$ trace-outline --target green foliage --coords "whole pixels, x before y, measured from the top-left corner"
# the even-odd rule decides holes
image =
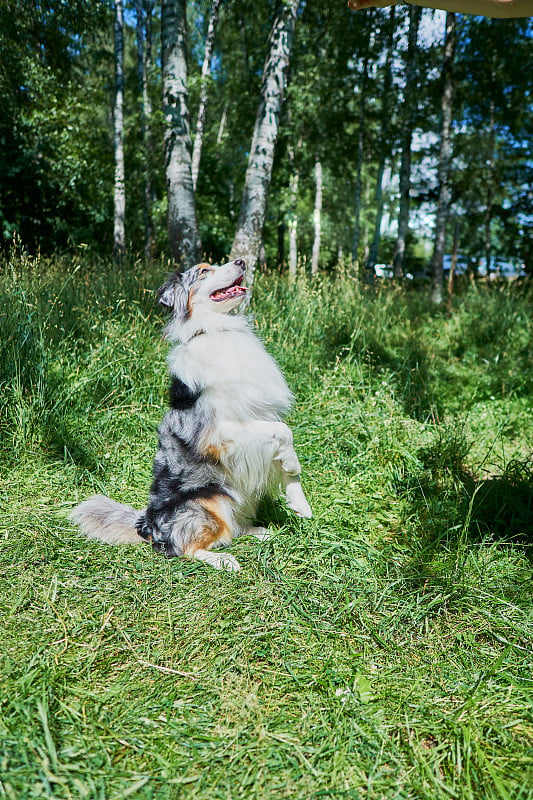
[[[110,548],[82,538],[64,517],[75,502],[96,490],[141,507],[146,498],[158,424],[165,404],[167,374],[152,292],[166,275],[169,264],[113,266],[85,258],[45,260],[13,254],[0,273],[0,451],[1,487],[0,612],[2,635],[0,722],[0,794],[8,798],[153,798],[310,798],[531,799],[533,721],[531,675],[531,513],[532,468],[527,449],[533,433],[526,370],[531,336],[530,295],[512,288],[474,287],[462,294],[450,315],[434,310],[421,294],[397,289],[366,289],[345,273],[312,282],[259,275],[253,307],[258,329],[285,371],[297,398],[291,421],[315,517],[305,523],[287,515],[280,504],[265,506],[262,514],[276,532],[270,543],[239,540],[232,546],[244,568],[238,575],[224,574],[184,559],[167,561],[147,548]]]
[[[108,116],[107,84],[110,64],[102,39],[102,30],[109,21],[108,7],[105,3],[55,2],[43,6],[5,1],[0,6],[0,43],[3,69],[0,73],[0,95],[2,99],[2,113],[0,117],[0,191],[2,214],[3,237],[9,239],[17,232],[27,246],[48,251],[68,243],[99,239],[105,243],[111,206],[112,176],[107,120]]]

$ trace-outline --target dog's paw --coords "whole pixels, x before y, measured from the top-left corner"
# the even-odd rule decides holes
[[[297,481],[289,483],[286,487],[286,499],[288,507],[298,515],[299,517],[308,519],[312,518],[312,510],[305,496],[301,484]]]
[[[273,535],[271,531],[266,528],[262,527],[252,527],[245,530],[245,535],[250,535],[262,542],[267,541],[271,539]]]
[[[197,550],[194,554],[195,558],[202,561],[216,569],[229,572],[238,572],[241,568],[239,563],[235,557],[232,554],[224,552],[215,552],[204,550]]]

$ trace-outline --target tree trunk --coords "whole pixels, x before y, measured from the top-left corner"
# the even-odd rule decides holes
[[[486,185],[487,189],[486,202],[486,208],[484,218],[484,246],[487,276],[487,279],[490,279],[492,249],[492,240],[491,231],[493,211],[494,190],[495,182],[494,172],[495,152],[495,106],[494,99],[490,98],[490,104],[489,127],[488,137],[489,145],[489,152],[487,162],[487,178]],[[493,80],[495,83],[495,77],[493,72]]]
[[[288,225],[289,229],[289,275],[291,280],[294,280],[297,274],[298,260],[297,237],[298,222],[297,211],[297,204],[299,177],[299,173],[295,170],[290,179],[290,216]]]
[[[124,85],[124,34],[123,11],[123,0],[115,0],[114,42],[115,80],[114,125],[114,159],[115,167],[114,190],[114,255],[119,261],[122,257],[125,249],[125,187],[123,115]]]
[[[459,234],[459,222],[457,218],[454,227],[454,231],[450,269],[448,279],[448,293],[447,306],[449,312],[452,308],[453,288],[455,275],[457,262]]]
[[[225,127],[227,116],[227,102],[223,108],[220,120],[216,143],[217,145],[221,145],[224,134]]]
[[[383,179],[385,168],[385,160],[383,152],[380,152],[376,181],[375,194],[376,216],[374,229],[374,233],[365,267],[365,281],[369,283],[373,283],[375,276],[375,268],[377,261],[380,241],[383,212]]]
[[[277,235],[278,233],[277,261],[280,272],[282,271],[285,259],[285,232],[286,228],[284,219],[280,215],[280,219],[278,221],[278,226]]]
[[[432,260],[432,298],[434,302],[439,304],[443,302],[443,260],[445,245],[446,226],[450,203],[450,194],[449,176],[451,156],[451,138],[453,87],[453,64],[455,48],[456,33],[455,12],[446,12],[446,31],[444,51],[443,74],[443,90],[441,104],[441,111],[442,115],[438,170],[439,193],[436,216],[434,249]]]
[[[394,38],[395,16],[395,5],[390,10],[389,31],[386,60],[384,67],[384,72],[380,130],[379,158],[375,192],[376,218],[373,238],[366,266],[366,278],[368,282],[372,282],[375,275],[375,266],[377,262],[381,235],[381,228],[383,213],[383,182],[386,160],[390,144],[390,116],[389,105],[392,83],[392,69]]]
[[[355,189],[354,198],[355,223],[354,224],[354,236],[352,250],[352,260],[354,264],[359,263],[359,251],[361,235],[362,182],[362,170],[364,159],[364,137],[366,106],[366,94],[368,78],[368,54],[363,61],[363,68],[360,85],[360,94],[358,108],[358,126]]]
[[[411,151],[413,131],[415,124],[414,115],[416,107],[418,79],[417,39],[421,13],[421,7],[409,6],[409,27],[406,66],[406,75],[401,138],[401,160],[399,180],[399,189],[400,197],[398,219],[398,231],[393,262],[394,279],[403,277],[406,245],[409,223],[411,171]]]
[[[266,210],[267,196],[270,183],[276,141],[290,55],[297,8],[300,0],[281,0],[277,6],[268,44],[268,51],[263,72],[260,99],[256,117],[238,222],[230,258],[244,258],[247,265],[246,281],[249,286],[253,285],[254,271],[258,256]]]
[[[169,247],[172,258],[184,267],[198,260],[200,251],[191,168],[191,147],[188,105],[186,44],[187,39],[186,22],[186,0],[162,0],[162,65],[163,87],[163,111],[165,122],[165,164],[168,205],[168,225]]]
[[[138,80],[140,103],[140,119],[142,146],[143,192],[143,217],[145,254],[146,258],[151,258],[153,247],[153,229],[151,219],[152,191],[151,184],[151,146],[149,124],[151,113],[151,105],[148,93],[147,74],[148,48],[145,49],[145,30],[151,26],[151,22],[145,25],[145,14],[151,18],[151,7],[146,9],[144,0],[136,0],[136,27]]]
[[[313,217],[314,221],[314,238],[312,251],[311,270],[311,275],[315,276],[318,271],[319,260],[321,239],[321,221],[322,199],[322,166],[320,160],[317,159],[315,163],[315,196],[314,213]]]
[[[201,86],[195,136],[192,157],[192,171],[193,189],[196,191],[202,149],[204,128],[208,96],[208,79],[211,72],[211,62],[214,48],[216,28],[218,20],[220,0],[212,0],[202,68]]]

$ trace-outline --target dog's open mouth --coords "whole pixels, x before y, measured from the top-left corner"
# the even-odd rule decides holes
[[[248,288],[242,285],[243,277],[245,276],[240,276],[233,284],[228,287],[212,292],[210,296],[213,301],[218,302],[244,295]]]

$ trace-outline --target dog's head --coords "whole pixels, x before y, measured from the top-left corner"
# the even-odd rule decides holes
[[[158,293],[158,299],[161,304],[171,310],[175,321],[186,322],[197,312],[218,312],[227,313],[241,302],[247,291],[247,287],[242,285],[245,273],[245,263],[243,259],[238,259],[220,266],[212,265],[203,263],[195,266],[182,273],[175,273],[160,289]]]

